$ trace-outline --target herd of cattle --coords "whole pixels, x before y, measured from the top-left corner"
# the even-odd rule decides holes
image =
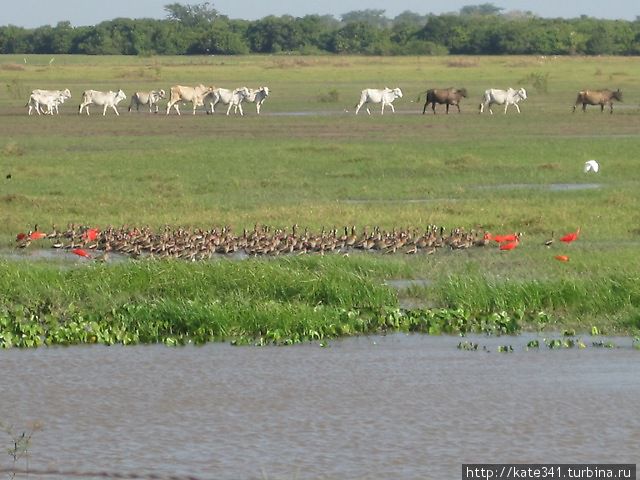
[[[194,115],[198,106],[205,106],[207,113],[214,113],[216,105],[220,103],[228,106],[226,113],[228,116],[232,108],[243,116],[242,102],[256,103],[256,114],[260,114],[261,107],[269,94],[269,88],[265,86],[254,89],[243,87],[232,90],[221,88],[207,87],[202,84],[194,87],[177,85],[170,88],[170,94],[166,109],[167,116],[173,107],[180,116],[179,103],[192,103]],[[71,97],[70,89],[60,90],[44,90],[38,89],[32,91],[27,104],[29,116],[35,111],[38,115],[45,114],[51,115],[59,113],[58,107]],[[89,105],[95,105],[103,107],[103,116],[110,107],[119,116],[117,105],[128,97],[121,89],[116,92],[110,91],[85,90],[82,94],[78,114],[84,111],[90,116]],[[138,111],[141,106],[149,106],[149,112],[158,112],[160,100],[166,98],[166,91],[162,90],[156,90],[135,92],[132,96],[128,111],[134,108]],[[209,105],[208,110],[205,103]]]
[[[220,103],[227,106],[226,115],[230,114],[232,108],[243,116],[242,102],[256,103],[256,114],[260,114],[261,107],[269,94],[269,88],[265,86],[254,89],[242,87],[233,90],[201,85],[193,87],[178,85],[171,87],[166,110],[167,116],[173,107],[180,116],[179,104],[192,103],[194,116],[199,106],[204,106],[206,113],[214,113],[216,105]],[[44,90],[38,89],[32,91],[27,105],[29,116],[34,110],[38,114],[58,114],[58,107],[72,96],[70,90]],[[491,105],[504,105],[504,114],[512,104],[520,114],[518,103],[527,99],[527,91],[523,88],[508,88],[507,90],[489,89],[484,92],[479,108],[481,114],[487,108],[492,115]],[[85,111],[89,115],[89,106],[94,104],[103,107],[103,116],[109,107],[118,115],[117,105],[128,97],[122,90],[105,92],[94,90],[85,90],[82,95],[78,113]],[[355,109],[356,116],[364,105],[370,116],[369,104],[381,104],[381,115],[387,106],[395,113],[393,101],[404,96],[401,89],[384,87],[384,89],[362,89],[360,100]],[[448,115],[450,106],[455,106],[460,113],[460,101],[468,95],[466,88],[448,88],[446,89],[430,89],[425,92],[426,98],[422,114],[425,114],[428,106],[436,113],[436,104],[444,104]],[[622,101],[622,93],[619,89],[615,91],[609,90],[580,90],[573,106],[573,112],[580,103],[584,112],[587,105],[600,105],[602,112],[607,104],[613,114],[613,100]],[[145,92],[136,92],[132,95],[129,112],[134,108],[138,111],[141,106],[149,106],[149,112],[158,113],[159,102],[167,96],[165,90],[152,90]]]
[[[496,89],[489,89],[484,92],[479,108],[479,113],[483,113],[486,108],[493,115],[492,105],[504,105],[504,113],[506,114],[509,106],[513,105],[520,114],[519,102],[527,99],[527,91],[523,88],[516,89],[510,88],[506,90]],[[448,88],[446,89],[430,89],[425,92],[426,98],[422,113],[425,114],[429,104],[434,114],[436,113],[436,104],[446,104],[446,111],[448,115],[450,106],[455,106],[460,114],[460,101],[468,96],[467,90],[463,88]],[[381,114],[384,114],[385,106],[389,106],[394,113],[393,101],[397,98],[402,98],[403,94],[400,88],[390,88],[386,87],[382,89],[362,89],[360,101],[356,106],[355,114],[357,115],[362,106],[366,106],[367,113],[371,114],[368,103],[381,103]],[[582,104],[582,110],[585,111],[587,105],[600,105],[602,112],[607,104],[613,114],[613,100],[622,101],[622,93],[619,89],[615,91],[607,90],[580,90],[573,107],[574,113],[577,105]]]

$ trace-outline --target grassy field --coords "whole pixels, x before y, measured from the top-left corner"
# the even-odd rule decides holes
[[[373,288],[390,279],[426,279],[425,285],[377,297],[380,308],[409,304],[464,309],[470,317],[504,310],[517,315],[545,311],[560,323],[587,330],[596,324],[628,333],[640,328],[640,212],[640,178],[636,170],[640,149],[640,93],[634,89],[640,77],[640,63],[630,58],[445,57],[297,57],[293,56],[237,57],[2,57],[0,63],[0,244],[7,251],[13,248],[15,235],[39,225],[42,230],[74,223],[99,227],[129,225],[160,229],[165,225],[201,228],[229,225],[237,232],[258,224],[289,229],[294,224],[316,231],[338,227],[418,230],[432,224],[499,233],[523,232],[522,243],[515,252],[500,252],[495,248],[464,251],[440,251],[435,255],[375,255],[327,261],[332,278],[342,278],[337,272],[362,269],[361,278]],[[134,91],[200,83],[224,87],[268,85],[271,91],[259,118],[253,105],[246,105],[247,116],[159,115],[126,112],[129,98],[120,104],[120,118],[109,112],[104,118],[94,106],[90,117],[75,114],[83,89],[123,89],[129,97]],[[89,284],[111,300],[103,302],[59,294],[75,290],[75,273],[52,262],[34,266],[0,259],[2,280],[23,285],[0,295],[7,310],[55,299],[60,310],[72,304],[99,315],[105,309],[150,298],[141,285],[115,289],[112,275],[101,275]],[[521,104],[522,114],[477,115],[478,104],[485,88],[526,87],[530,97]],[[423,115],[418,96],[430,87],[467,87],[461,114]],[[32,88],[70,88],[73,96],[56,117],[28,117],[24,106]],[[401,87],[405,96],[395,102],[396,114],[353,115],[361,88]],[[590,106],[586,114],[570,112],[578,90],[586,88],[621,88],[625,98],[610,115]],[[240,263],[239,269],[262,269],[268,277],[274,262],[293,275],[308,267],[297,262],[252,260]],[[172,278],[197,278],[195,271],[223,268],[218,261],[210,265],[183,267],[170,262],[162,272]],[[263,311],[270,300],[287,307],[286,298],[260,295],[252,308]],[[558,236],[581,227],[581,240],[566,246],[557,241]],[[601,173],[588,176],[581,171],[587,159],[598,159]],[[183,283],[182,297],[197,296],[197,281]],[[318,301],[310,295],[297,310],[308,313]],[[570,263],[559,263],[552,258],[558,254],[570,255]],[[357,301],[346,301],[335,308],[357,309]],[[132,275],[143,266],[117,266]],[[342,296],[350,298],[349,279],[345,277]],[[551,249],[542,245],[552,234],[557,238]],[[24,293],[40,282],[34,297]]]

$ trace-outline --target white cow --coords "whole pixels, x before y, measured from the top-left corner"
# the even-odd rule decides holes
[[[383,115],[385,106],[388,105],[395,114],[395,110],[392,103],[396,98],[402,98],[403,94],[400,88],[391,89],[386,87],[382,90],[376,89],[366,89],[361,92],[360,102],[357,104],[355,114],[357,115],[360,109],[364,104],[373,103],[382,103],[381,115],[382,113]],[[371,113],[367,104],[366,109],[369,115]]]
[[[28,114],[31,115],[34,108],[39,115],[42,113],[53,115],[54,109],[56,114],[59,114],[58,106],[71,97],[71,93],[69,89],[61,90],[47,90],[37,89],[32,91],[27,106],[29,107]],[[48,107],[45,111],[44,107]]]
[[[195,87],[192,87],[176,85],[171,87],[170,94],[170,99],[167,105],[166,115],[168,115],[172,107],[174,107],[178,115],[180,115],[179,106],[179,102],[192,102],[193,106],[193,114],[195,115],[197,106],[203,106],[205,97],[206,97],[212,93],[215,87],[211,86],[207,87],[202,84]]]
[[[116,109],[118,103],[126,98],[125,94],[121,89],[117,92],[110,91],[106,92],[91,90],[87,90],[83,92],[82,101],[80,105],[78,114],[81,114],[83,109],[86,109],[87,116],[89,113],[89,105],[94,104],[101,106],[104,106],[103,113],[105,117],[107,108],[112,108],[117,115],[119,115],[117,108]]]
[[[490,113],[492,114],[491,105],[494,104],[505,105],[504,112],[506,114],[509,105],[514,105],[520,114],[520,109],[518,105],[519,101],[527,99],[527,94],[525,89],[523,88],[516,90],[509,88],[508,90],[490,89],[485,91],[482,103],[480,105],[480,113],[483,113],[484,109],[488,107]]]
[[[243,115],[243,110],[241,104],[249,95],[249,89],[246,87],[241,87],[233,90],[218,88],[213,91],[211,95],[210,105],[211,113],[215,113],[215,105],[220,102],[228,106],[226,115],[229,115],[231,108],[234,107],[235,111],[239,110],[241,115]]]
[[[260,114],[260,110],[262,105],[268,96],[269,94],[269,87],[263,86],[256,89],[249,89],[249,95],[244,99],[248,102],[256,103],[256,110],[258,115]]]
[[[129,113],[135,105],[135,107],[138,112],[141,105],[148,105],[150,114],[152,111],[152,107],[155,106],[155,112],[153,113],[158,113],[158,104],[159,100],[164,99],[166,94],[163,89],[157,91],[153,90],[148,92],[136,92],[132,95],[131,100],[130,106],[128,108]]]

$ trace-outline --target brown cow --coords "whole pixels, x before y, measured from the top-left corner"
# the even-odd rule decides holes
[[[201,84],[195,87],[192,87],[176,85],[171,87],[170,92],[170,99],[167,105],[166,115],[170,114],[171,107],[174,107],[178,115],[180,115],[179,104],[181,102],[185,103],[192,102],[193,106],[193,115],[195,115],[197,106],[204,106],[204,99],[214,91],[215,87],[211,86],[207,87]]]
[[[606,104],[610,105],[610,113],[613,114],[613,100],[622,101],[622,93],[620,89],[613,91],[606,89],[604,90],[587,90],[579,91],[576,101],[573,107],[573,112],[575,112],[577,105],[581,103],[583,112],[586,111],[586,105],[601,105],[601,112],[603,112]]]
[[[449,114],[449,106],[453,105],[457,107],[459,114],[460,112],[460,108],[459,103],[462,97],[467,97],[467,90],[464,88],[450,88],[446,89],[429,89],[426,93],[426,101],[423,110],[423,114],[425,114],[428,103],[432,105],[432,109],[434,114],[436,113],[435,107],[436,103],[441,104],[446,104],[446,113]]]

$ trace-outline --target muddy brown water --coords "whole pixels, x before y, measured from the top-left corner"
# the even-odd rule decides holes
[[[314,344],[287,347],[233,347],[224,343],[198,347],[170,348],[162,346],[45,348],[1,351],[0,420],[18,430],[38,421],[42,427],[33,434],[29,462],[30,468],[168,475],[192,475],[205,479],[460,479],[461,462],[555,462],[630,463],[639,461],[640,427],[637,402],[640,397],[640,351],[631,348],[631,338],[614,340],[622,347],[529,351],[523,349],[530,336],[470,338],[491,351],[458,351],[459,337],[393,334],[332,341],[326,349]],[[497,353],[497,345],[513,345],[514,353]],[[10,466],[10,456],[1,455],[0,466]],[[3,448],[13,446],[5,434]]]

